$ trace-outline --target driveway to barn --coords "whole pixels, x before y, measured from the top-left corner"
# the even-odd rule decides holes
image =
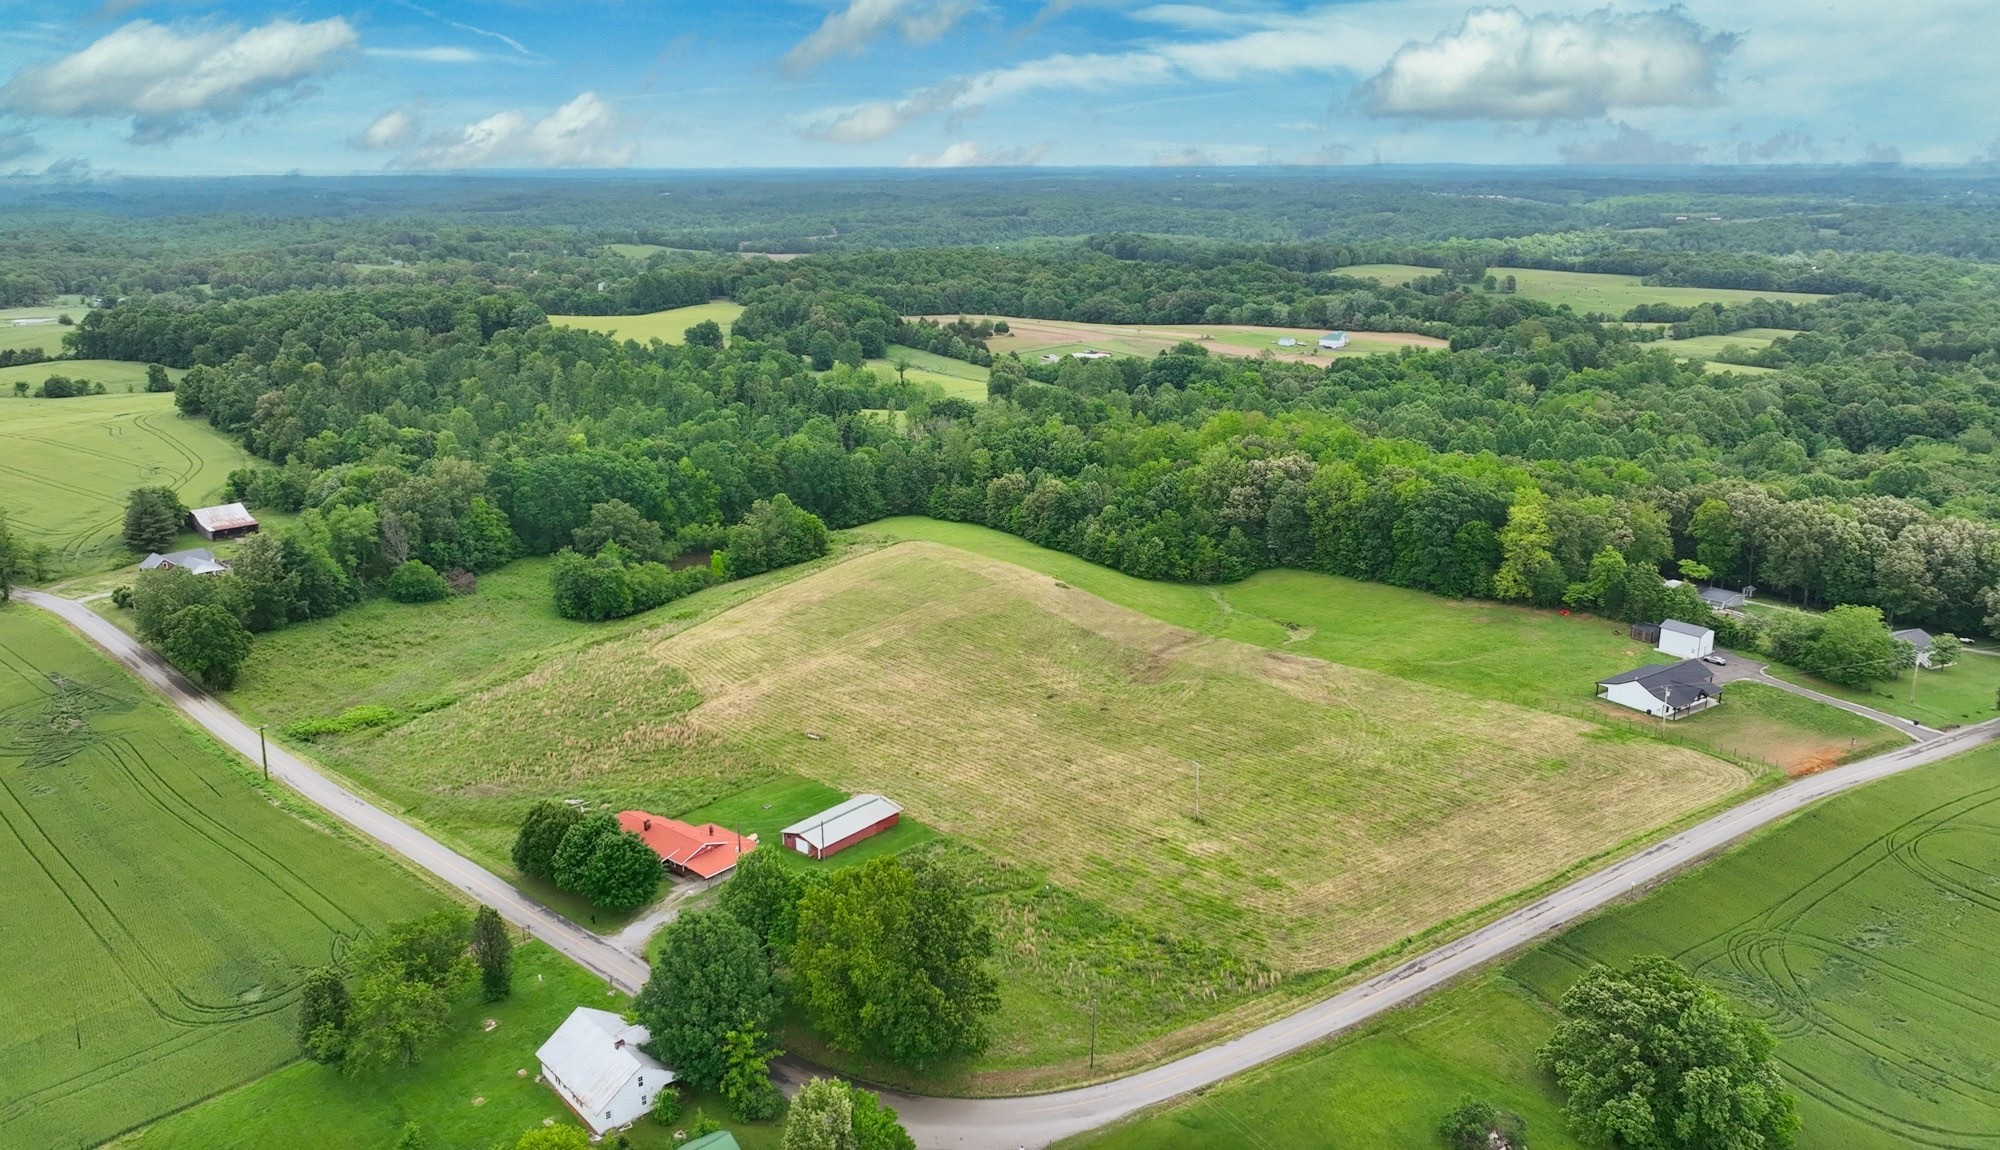
[[[1375,977],[1245,1035],[1137,1074],[1077,1090],[1020,1098],[970,1099],[919,1097],[884,1090],[882,1100],[896,1109],[921,1150],[1013,1150],[1047,1145],[1207,1086],[1343,1032],[1464,976],[1829,796],[1958,754],[2000,737],[1998,718],[1804,778],[1764,793]],[[517,892],[504,880],[346,789],[282,747],[269,748],[272,774],[324,809],[471,896],[622,990],[635,993],[648,975],[644,961]],[[258,733],[117,627],[75,601],[17,588],[14,597],[59,615],[166,697],[219,740],[255,763],[258,757]],[[784,1059],[774,1069],[789,1094],[816,1070],[806,1064]]]
[[[626,993],[637,993],[650,971],[643,959],[567,919],[515,889],[510,883],[336,782],[308,762],[273,742],[268,748],[270,775],[339,819],[484,905],[493,906],[503,917]],[[164,659],[80,602],[17,587],[11,597],[56,614],[166,698],[220,742],[256,764],[260,760],[259,732],[168,665]]]

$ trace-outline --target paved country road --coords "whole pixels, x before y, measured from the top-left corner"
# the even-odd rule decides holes
[[[604,938],[572,922],[515,889],[511,884],[392,814],[366,801],[279,745],[271,744],[267,749],[272,776],[349,825],[481,903],[494,907],[502,916],[623,991],[635,994],[648,976],[648,964]],[[218,741],[256,763],[260,755],[260,734],[146,647],[80,602],[29,590],[14,589],[13,598],[55,613],[161,694]]]
[[[883,1100],[897,1109],[921,1150],[1005,1150],[1039,1147],[1203,1087],[1356,1026],[1463,976],[1825,797],[1972,749],[2000,735],[1999,718],[1805,778],[1758,796],[1369,980],[1252,1032],[1150,1070],[1099,1085],[1047,1095],[1001,1099],[927,1098],[883,1092]],[[329,812],[483,903],[621,989],[636,991],[648,973],[642,960],[521,894],[495,875],[350,792],[298,757],[273,745],[270,755],[272,774]],[[221,742],[256,761],[258,733],[165,664],[161,658],[79,602],[17,588],[14,597],[57,614],[162,693]],[[779,1064],[780,1077],[796,1086],[813,1068],[790,1061]]]

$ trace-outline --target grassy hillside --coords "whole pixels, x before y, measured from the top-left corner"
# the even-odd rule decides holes
[[[384,923],[434,909],[441,900],[391,863],[274,796],[238,761],[197,736],[128,676],[40,611],[0,607],[0,872],[0,921],[9,924],[9,945],[0,946],[0,1066],[0,1145],[46,1148],[84,1147],[273,1070],[294,1058],[296,989],[305,970],[336,958],[354,939]]]
[[[985,402],[989,368],[900,345],[890,345],[887,358],[868,361],[866,366],[887,378],[895,375],[894,361],[899,358],[907,360],[911,366],[904,376],[908,381],[935,384],[949,397],[961,398],[973,402]]]
[[[714,321],[722,327],[725,336],[744,308],[731,301],[719,300],[704,304],[638,315],[608,316],[549,316],[550,324],[608,333],[622,340],[635,340],[643,344],[655,339],[670,344],[683,344],[686,329],[704,321]]]
[[[119,540],[126,495],[134,486],[173,485],[191,506],[219,497],[228,472],[251,462],[239,446],[201,422],[178,417],[169,394],[126,394],[120,384],[108,395],[51,400],[13,399],[5,379],[24,373],[38,382],[53,371],[89,378],[102,361],[71,361],[0,370],[0,438],[7,446],[0,454],[0,503],[18,540],[27,546],[45,545],[52,550],[53,575],[118,566],[132,558]],[[136,373],[143,387],[144,366],[114,363],[115,368]]]
[[[1427,1146],[1438,1117],[1463,1094],[1471,1093],[1525,1114],[1536,1148],[1573,1146],[1558,1118],[1561,1099],[1528,1059],[1555,1022],[1548,1005],[1588,965],[1662,952],[1685,962],[1773,1028],[1786,1081],[1801,1100],[1802,1145],[1819,1150],[1985,1150],[2000,1127],[2000,1101],[1989,1072],[2000,1055],[2000,1015],[1990,1005],[1989,957],[2000,944],[2000,911],[1990,876],[2000,872],[2000,748],[1985,748],[1823,803],[1629,906],[1610,911],[1525,954],[1501,974],[1470,981],[1352,1035],[1256,1071],[1116,1129],[1064,1143],[1077,1148],[1201,1147],[1255,1129],[1272,1145],[1327,1150],[1359,1145]]]
[[[80,307],[51,305],[42,307],[0,309],[0,350],[38,349],[51,356],[61,353],[63,334],[73,330],[71,326],[54,322],[65,312],[74,318],[82,315],[88,310]]]

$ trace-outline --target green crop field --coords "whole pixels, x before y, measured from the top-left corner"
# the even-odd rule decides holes
[[[119,539],[126,495],[135,486],[164,484],[175,487],[191,506],[219,496],[228,471],[252,463],[241,447],[200,421],[181,419],[174,411],[171,394],[124,394],[120,385],[112,394],[53,400],[15,399],[0,391],[0,434],[9,448],[0,454],[0,502],[18,539],[27,546],[47,545],[57,574],[121,565],[131,558]],[[92,379],[98,360],[0,369],[0,390],[9,373],[30,373],[38,380],[54,369]],[[111,366],[135,372],[143,385],[143,366],[119,363]]]
[[[1487,272],[1500,280],[1511,274],[1516,278],[1518,296],[1556,305],[1567,304],[1579,314],[1604,313],[1616,318],[1638,305],[1656,303],[1690,306],[1702,303],[1741,303],[1756,299],[1808,302],[1828,297],[1809,293],[1713,288],[1647,286],[1638,276],[1520,268],[1492,267]],[[1437,274],[1438,269],[1408,265],[1358,265],[1341,269],[1339,274],[1376,279],[1386,285],[1402,284],[1418,277]]]
[[[1117,1128],[1062,1143],[1073,1150],[1202,1147],[1258,1130],[1268,1145],[1330,1150],[1353,1146],[1431,1146],[1436,1119],[1463,1094],[1478,1096],[1527,1116],[1532,1146],[1574,1147],[1559,1119],[1560,1098],[1529,1057],[1555,1023],[1548,1006],[1587,965],[1664,952],[1686,963],[1772,1027],[1787,1082],[1801,1100],[1802,1146],[1819,1150],[1989,1150],[2000,1127],[2000,1097],[1990,1072],[2000,1054],[2000,1012],[1991,1007],[1990,956],[2000,945],[2000,908],[1992,876],[2000,871],[2000,748],[1985,748],[1824,802],[1640,900],[1597,917],[1523,955],[1502,972],[1471,980],[1350,1035],[1255,1071]]]
[[[44,613],[19,605],[0,609],[0,873],[0,921],[9,924],[8,945],[0,948],[0,1067],[0,1145],[45,1148],[86,1147],[275,1069],[294,1058],[295,991],[305,969],[331,961],[356,938],[386,922],[434,909],[441,900],[385,859],[268,791],[244,764],[195,734],[127,675]]]
[[[1679,340],[1665,340],[1646,345],[1648,349],[1666,350],[1680,358],[1711,360],[1724,349],[1733,346],[1749,351],[1763,350],[1779,339],[1787,339],[1802,333],[1796,330],[1772,328],[1754,328],[1728,334],[1695,337]]]
[[[2000,1094],[1991,1071],[2000,1057],[2000,1015],[1991,994],[1992,955],[2000,950],[2000,902],[1993,877],[2000,872],[2000,750],[1989,747],[1828,801],[1636,904],[1604,914],[1515,962],[1511,974],[1551,998],[1591,962],[1618,963],[1644,952],[1671,954],[1745,1004],[1777,1033],[1788,1082],[1802,1099],[1806,1146],[1835,1150],[1921,1146],[1953,1150],[1992,1147],[2000,1130]]]
[[[742,312],[742,306],[731,301],[719,300],[710,303],[638,315],[608,316],[549,316],[551,324],[608,333],[622,340],[635,340],[644,344],[656,339],[669,344],[683,344],[686,329],[704,321],[713,321],[720,325],[726,337],[733,322]]]
[[[455,1011],[449,1036],[416,1065],[387,1074],[353,1077],[331,1067],[302,1061],[175,1115],[114,1143],[121,1150],[222,1150],[234,1147],[311,1147],[315,1150],[383,1150],[396,1144],[407,1121],[419,1125],[427,1150],[484,1150],[511,1145],[521,1133],[548,1120],[568,1124],[575,1121],[549,1086],[539,1082],[535,1051],[577,1005],[620,1011],[628,1004],[623,995],[607,996],[603,983],[540,944],[531,942],[516,949],[513,996],[498,1004],[467,1001]],[[689,1100],[685,1115],[698,1105],[734,1132],[744,1150],[777,1150],[779,1130],[772,1124],[734,1124],[718,1098],[700,1096]],[[675,1145],[672,1129],[644,1119],[627,1133],[636,1150],[664,1150]]]

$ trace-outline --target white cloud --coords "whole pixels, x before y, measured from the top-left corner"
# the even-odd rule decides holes
[[[1592,118],[1614,107],[1693,106],[1717,103],[1716,66],[1736,43],[1728,34],[1711,34],[1678,8],[1622,14],[1607,8],[1578,15],[1525,15],[1518,7],[1473,9],[1456,30],[1443,33],[1428,43],[1409,42],[1394,54],[1380,73],[1356,88],[1366,109],[1375,115],[1444,119],[1542,120]]]
[[[1682,165],[1696,162],[1708,149],[1705,145],[1672,141],[1657,137],[1650,131],[1620,121],[1612,123],[1613,135],[1607,138],[1564,143],[1557,149],[1566,163],[1590,165]]]
[[[829,13],[819,27],[792,48],[783,59],[784,68],[795,72],[807,70],[833,57],[857,54],[885,35],[897,33],[913,45],[931,42],[947,31],[975,6],[976,0],[849,0],[847,8]]]
[[[429,169],[456,169],[489,166],[609,168],[629,165],[637,148],[625,136],[614,109],[593,91],[587,91],[537,121],[518,109],[509,109],[437,136],[395,158],[394,167]]]
[[[1048,141],[1017,148],[984,149],[976,141],[962,141],[950,145],[937,155],[912,154],[903,161],[903,167],[921,168],[1005,167],[1034,165],[1046,155],[1052,145]]]
[[[954,81],[934,87],[919,90],[899,101],[882,101],[822,112],[820,117],[802,129],[801,134],[808,137],[842,143],[863,143],[876,141],[894,134],[915,120],[952,107],[963,95],[967,86],[965,81]]]
[[[409,109],[395,108],[382,114],[365,130],[351,142],[354,147],[371,150],[397,150],[407,147],[415,140],[419,126],[418,115]]]
[[[358,43],[354,30],[343,18],[306,23],[280,19],[247,30],[232,26],[186,32],[141,20],[119,27],[76,53],[50,63],[21,69],[0,90],[0,108],[20,114],[79,119],[131,117],[134,142],[160,142],[194,129],[203,120],[222,120],[240,115],[260,102],[268,103],[303,94],[307,80],[331,70]]]
[[[1793,128],[1779,131],[1759,142],[1742,141],[1737,144],[1737,158],[1740,163],[1770,162],[1789,159],[1802,159],[1817,163],[1822,154],[1811,134],[1800,129]]]
[[[502,58],[456,46],[436,46],[420,48],[369,48],[364,50],[365,55],[376,58],[410,60],[429,63],[465,64],[485,62]]]
[[[21,129],[0,130],[0,162],[10,161],[28,156],[39,150],[38,143],[30,133]]]

